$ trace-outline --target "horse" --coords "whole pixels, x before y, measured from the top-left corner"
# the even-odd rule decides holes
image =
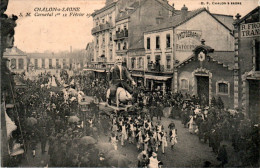
[[[115,98],[116,106],[119,107],[119,104],[122,103],[126,103],[132,100],[132,96],[128,91],[121,87],[118,87],[117,89]],[[109,97],[110,95],[110,89],[108,89],[107,92],[106,96],[107,100],[107,104],[108,102]]]

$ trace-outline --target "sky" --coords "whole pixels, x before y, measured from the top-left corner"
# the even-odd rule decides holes
[[[9,0],[9,4],[6,13],[9,15],[14,14],[18,16],[17,25],[15,29],[15,41],[14,45],[25,52],[40,52],[49,51],[54,52],[65,51],[69,51],[71,46],[73,50],[84,49],[86,48],[87,44],[93,40],[93,36],[91,34],[91,30],[93,27],[93,22],[92,17],[87,15],[92,13],[96,10],[105,6],[105,0]],[[169,0],[169,5],[174,3],[175,9],[180,9],[185,4],[189,10],[193,10],[197,8],[205,7],[209,7],[210,12],[215,13],[231,15],[235,16],[238,12],[243,16],[252,10],[260,4],[260,0]],[[70,12],[54,12],[53,16],[35,16],[35,14],[51,13],[53,12],[38,12],[45,7],[48,8],[52,7],[61,8],[76,8],[80,10],[75,13],[83,13],[84,16],[68,16]],[[227,2],[240,2],[240,4],[235,5],[227,4]],[[31,13],[31,16],[25,16],[27,13]],[[67,14],[66,18],[63,14]],[[56,14],[60,13],[60,15]]]

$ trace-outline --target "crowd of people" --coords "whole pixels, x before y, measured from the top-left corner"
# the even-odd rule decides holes
[[[71,89],[84,94],[95,97],[101,102],[106,100],[106,92],[108,85],[104,79],[96,79],[92,76],[80,74],[72,76],[61,74],[59,82],[56,77],[46,73],[39,75],[36,81],[26,80],[22,81],[28,86],[25,88],[16,90],[20,121],[21,128],[13,132],[12,137],[21,142],[24,140],[25,148],[32,153],[33,156],[37,155],[36,146],[40,142],[42,154],[46,152],[46,143],[49,142],[49,148],[48,153],[51,157],[49,165],[54,166],[97,166],[98,161],[100,154],[93,145],[83,149],[79,140],[85,136],[91,136],[98,141],[100,134],[106,134],[111,131],[110,142],[113,146],[114,150],[117,150],[119,144],[123,146],[129,143],[135,144],[140,153],[138,156],[138,166],[143,167],[150,166],[150,167],[162,165],[162,162],[158,161],[157,156],[158,152],[165,153],[165,147],[171,147],[174,151],[174,145],[178,143],[177,136],[177,130],[174,123],[169,124],[169,131],[162,126],[161,120],[162,116],[180,119],[189,132],[198,136],[199,140],[203,140],[204,143],[208,143],[223,166],[228,162],[228,157],[225,145],[220,145],[224,141],[231,141],[234,149],[238,154],[239,160],[243,166],[254,165],[258,162],[259,154],[259,145],[258,124],[250,122],[242,113],[238,111],[225,109],[222,100],[213,98],[210,106],[201,102],[200,98],[186,94],[167,92],[165,95],[160,92],[148,92],[139,87],[135,93],[132,107],[127,115],[122,113],[115,113],[109,116],[105,115],[101,115],[99,110],[95,109],[92,116],[86,119],[87,122],[85,130],[83,124],[84,116],[80,113],[79,104],[81,97],[74,94],[65,95]],[[47,87],[54,78],[57,87]],[[165,106],[171,108],[170,114],[166,114],[164,110]],[[70,116],[75,116],[79,119],[69,123]],[[65,86],[65,91],[60,90],[61,85]],[[10,117],[17,123],[15,115]],[[158,117],[155,123],[152,117]],[[104,162],[99,166],[108,166]],[[37,122],[33,122],[33,117]],[[22,133],[18,131],[22,129]]]
[[[169,124],[169,135],[166,131],[160,121],[154,122],[148,111],[145,113],[140,110],[134,111],[130,111],[131,115],[128,115],[124,113],[118,113],[114,114],[111,118],[112,118],[111,122],[112,126],[111,128],[112,134],[110,138],[110,141],[116,151],[118,147],[118,142],[121,146],[125,146],[127,144],[135,144],[137,149],[142,152],[138,156],[138,167],[145,167],[149,165],[149,167],[157,167],[163,163],[159,161],[155,162],[151,162],[151,158],[152,160],[156,159],[157,154],[160,148],[161,153],[165,155],[165,148],[168,147],[168,142],[170,142],[171,149],[173,150],[174,145],[177,144],[177,130],[174,123]]]

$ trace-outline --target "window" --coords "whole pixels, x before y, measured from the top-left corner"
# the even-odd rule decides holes
[[[18,68],[20,69],[24,69],[24,59],[19,59],[18,62]]]
[[[43,57],[42,62],[42,68],[45,68],[45,59]]]
[[[229,90],[228,83],[220,82],[216,85],[218,85],[218,93],[223,94],[229,94]]]
[[[127,48],[127,44],[128,43],[124,42],[123,50],[126,50]]]
[[[119,41],[118,44],[118,50],[121,50],[121,45]]]
[[[52,65],[52,59],[49,59],[49,68],[52,69],[53,68]]]
[[[96,23],[96,26],[98,26],[98,20]]]
[[[161,60],[161,56],[160,55],[156,55],[155,58],[156,61],[160,61]]]
[[[150,49],[150,37],[148,37],[147,40],[147,49]]]
[[[63,68],[67,67],[66,66],[66,59],[63,59]]]
[[[188,79],[181,79],[181,80],[180,84],[181,82],[180,86],[182,90],[186,90],[189,89],[189,83]]]
[[[149,64],[151,61],[150,55],[147,55],[147,63]]]
[[[113,56],[112,53],[112,49],[110,49],[109,52],[109,57],[111,61]]]
[[[255,44],[255,71],[260,71],[260,41],[256,41]]]
[[[134,69],[135,67],[135,58],[132,58],[131,61],[131,68]]]
[[[144,58],[140,57],[138,63],[138,68],[142,68],[143,63],[143,59]]]
[[[56,59],[56,68],[59,68],[59,59]]]
[[[11,69],[16,69],[16,59],[11,59]]]
[[[38,69],[38,59],[36,59],[34,60],[35,64],[35,69]]]
[[[156,49],[160,49],[160,37],[158,36],[156,36]]]
[[[170,48],[171,47],[171,43],[170,40],[171,42],[170,35],[171,34],[167,34],[166,37],[166,44],[167,48]]]
[[[112,32],[110,32],[109,37],[111,43],[112,40]]]
[[[166,58],[167,69],[169,69],[167,70],[171,69],[171,56],[168,55]]]
[[[102,23],[105,23],[105,19],[102,19]]]
[[[102,38],[102,43],[104,46],[105,42],[105,35],[103,33]]]
[[[111,23],[112,19],[112,16],[109,16],[109,20]]]

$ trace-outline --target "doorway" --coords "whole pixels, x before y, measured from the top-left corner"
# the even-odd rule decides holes
[[[199,98],[201,105],[208,106],[209,104],[209,77],[207,76],[196,76],[197,80],[197,94]]]
[[[257,120],[255,121],[253,122],[257,122],[260,108],[260,81],[258,80],[248,80],[249,86],[249,116],[252,120]]]

